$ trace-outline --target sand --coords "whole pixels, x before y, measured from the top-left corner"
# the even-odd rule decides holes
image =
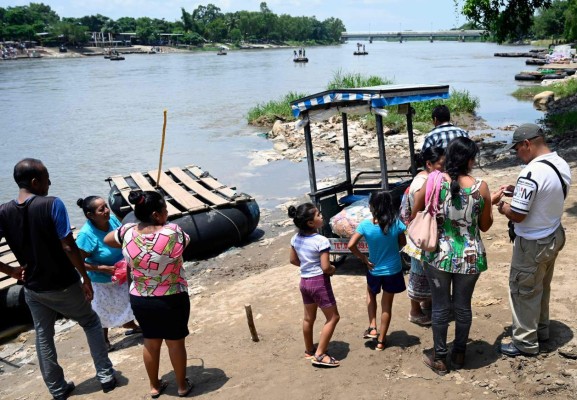
[[[330,345],[330,352],[342,362],[337,369],[318,369],[302,358],[304,349],[301,327],[302,304],[298,287],[299,280],[298,269],[288,263],[288,250],[293,228],[282,212],[265,213],[256,241],[241,248],[233,249],[213,259],[188,264],[191,290],[190,336],[186,340],[188,355],[188,374],[195,386],[192,397],[211,399],[428,399],[433,400],[456,399],[539,398],[574,399],[577,387],[577,341],[574,337],[576,322],[573,312],[577,307],[577,278],[575,272],[577,229],[577,188],[572,184],[563,221],[567,231],[567,244],[557,260],[552,287],[551,312],[551,340],[542,347],[540,356],[510,358],[500,355],[496,349],[502,338],[509,336],[511,319],[508,297],[508,275],[512,248],[507,235],[506,220],[494,211],[495,224],[483,237],[488,252],[489,270],[481,275],[473,299],[473,321],[464,369],[439,377],[422,363],[422,351],[432,346],[432,330],[408,322],[409,302],[405,292],[396,296],[386,350],[382,352],[373,351],[374,342],[361,338],[367,325],[364,268],[352,257],[337,269],[333,282],[341,318]],[[148,384],[142,360],[142,339],[137,336],[124,336],[122,329],[112,329],[111,338],[117,348],[110,356],[119,374],[119,387],[109,394],[103,394],[94,377],[94,371],[82,331],[76,324],[65,323],[57,337],[59,359],[68,379],[77,383],[72,398],[97,399],[148,399]],[[50,399],[41,377],[34,349],[34,331],[28,331],[1,348],[0,399]],[[521,167],[509,157],[474,171],[474,175],[486,180],[491,188],[514,182]],[[167,352],[162,349],[160,375],[171,383],[162,398],[178,396]],[[245,304],[251,304],[260,341],[252,342],[245,314]],[[577,150],[561,146],[571,166],[574,180],[577,176]],[[320,332],[322,320],[320,313],[314,331]],[[448,336],[451,343],[454,327],[451,323]]]

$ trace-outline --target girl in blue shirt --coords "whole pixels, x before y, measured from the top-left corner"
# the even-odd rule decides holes
[[[372,215],[372,219],[366,219],[360,223],[348,244],[349,250],[367,266],[367,305],[369,320],[369,326],[365,332],[364,337],[378,339],[374,350],[382,351],[386,344],[386,336],[390,323],[393,301],[395,293],[400,293],[406,290],[399,251],[406,243],[404,232],[406,228],[405,224],[400,221],[396,212],[398,208],[393,205],[392,197],[388,191],[380,191],[372,194],[369,200],[369,205]],[[376,326],[376,313],[377,309],[376,298],[382,287],[383,292],[381,303],[382,312],[379,332]],[[359,251],[357,244],[363,237],[369,246],[369,257]]]

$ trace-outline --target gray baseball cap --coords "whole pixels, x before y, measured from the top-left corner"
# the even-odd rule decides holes
[[[511,144],[510,144],[505,147],[505,151],[512,149],[516,144],[525,140],[529,140],[539,136],[544,137],[544,133],[541,127],[535,124],[531,123],[527,123],[519,126],[514,132]]]

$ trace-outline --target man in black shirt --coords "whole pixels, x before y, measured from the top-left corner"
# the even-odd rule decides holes
[[[43,379],[54,399],[66,399],[74,389],[74,383],[65,381],[62,368],[58,365],[54,337],[54,324],[58,314],[77,321],[84,330],[100,383],[104,392],[108,392],[114,389],[116,385],[112,364],[109,358],[99,318],[90,305],[93,295],[91,282],[86,273],[83,260],[74,240],[65,206],[59,198],[47,196],[50,184],[48,171],[40,160],[28,158],[18,162],[14,168],[14,178],[19,188],[18,198],[0,206],[0,237],[4,237],[23,269],[25,298],[33,318],[36,335],[36,350]],[[18,267],[10,271],[13,277],[18,274]],[[0,263],[0,271],[5,272],[7,266]]]

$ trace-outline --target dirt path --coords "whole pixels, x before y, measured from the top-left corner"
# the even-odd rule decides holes
[[[263,236],[258,241],[210,260],[189,264],[191,291],[190,335],[186,340],[189,363],[188,373],[195,385],[193,396],[210,399],[287,399],[302,398],[325,399],[466,399],[529,398],[574,399],[577,388],[577,343],[574,335],[576,324],[573,312],[577,307],[577,277],[575,270],[577,231],[577,189],[573,183],[566,205],[564,224],[567,230],[567,245],[557,261],[553,284],[551,306],[552,327],[551,338],[538,357],[509,359],[497,353],[495,348],[503,336],[508,336],[511,317],[508,300],[508,274],[511,250],[504,218],[497,214],[491,231],[483,235],[490,263],[489,270],[481,275],[474,296],[474,320],[464,369],[439,378],[421,362],[421,351],[432,346],[432,330],[408,323],[409,301],[404,292],[395,298],[392,322],[385,352],[374,352],[372,342],[362,339],[362,332],[367,326],[364,271],[354,259],[348,259],[338,270],[333,282],[341,317],[330,347],[331,354],[343,361],[341,367],[331,370],[314,368],[302,358],[303,346],[301,330],[302,307],[298,284],[298,269],[288,264],[288,243],[293,230],[291,225],[268,214]],[[72,398],[99,399],[147,399],[147,381],[142,361],[142,343],[139,337],[125,337],[122,330],[112,330],[112,339],[118,349],[109,355],[120,375],[120,386],[108,395],[103,394],[94,378],[94,371],[81,329],[75,325],[65,328],[57,335],[59,358],[68,378],[78,385]],[[26,400],[50,398],[41,378],[34,350],[34,333],[28,332],[0,348],[3,368],[0,378],[0,398]],[[493,188],[501,184],[514,182],[520,169],[508,159],[474,172]],[[163,397],[177,397],[167,353],[164,349],[161,358],[161,375],[172,383]],[[251,304],[261,342],[251,342],[244,309],[245,304]],[[571,157],[573,177],[577,177],[576,156]],[[320,332],[320,318],[314,332]],[[454,328],[451,324],[449,342]]]

